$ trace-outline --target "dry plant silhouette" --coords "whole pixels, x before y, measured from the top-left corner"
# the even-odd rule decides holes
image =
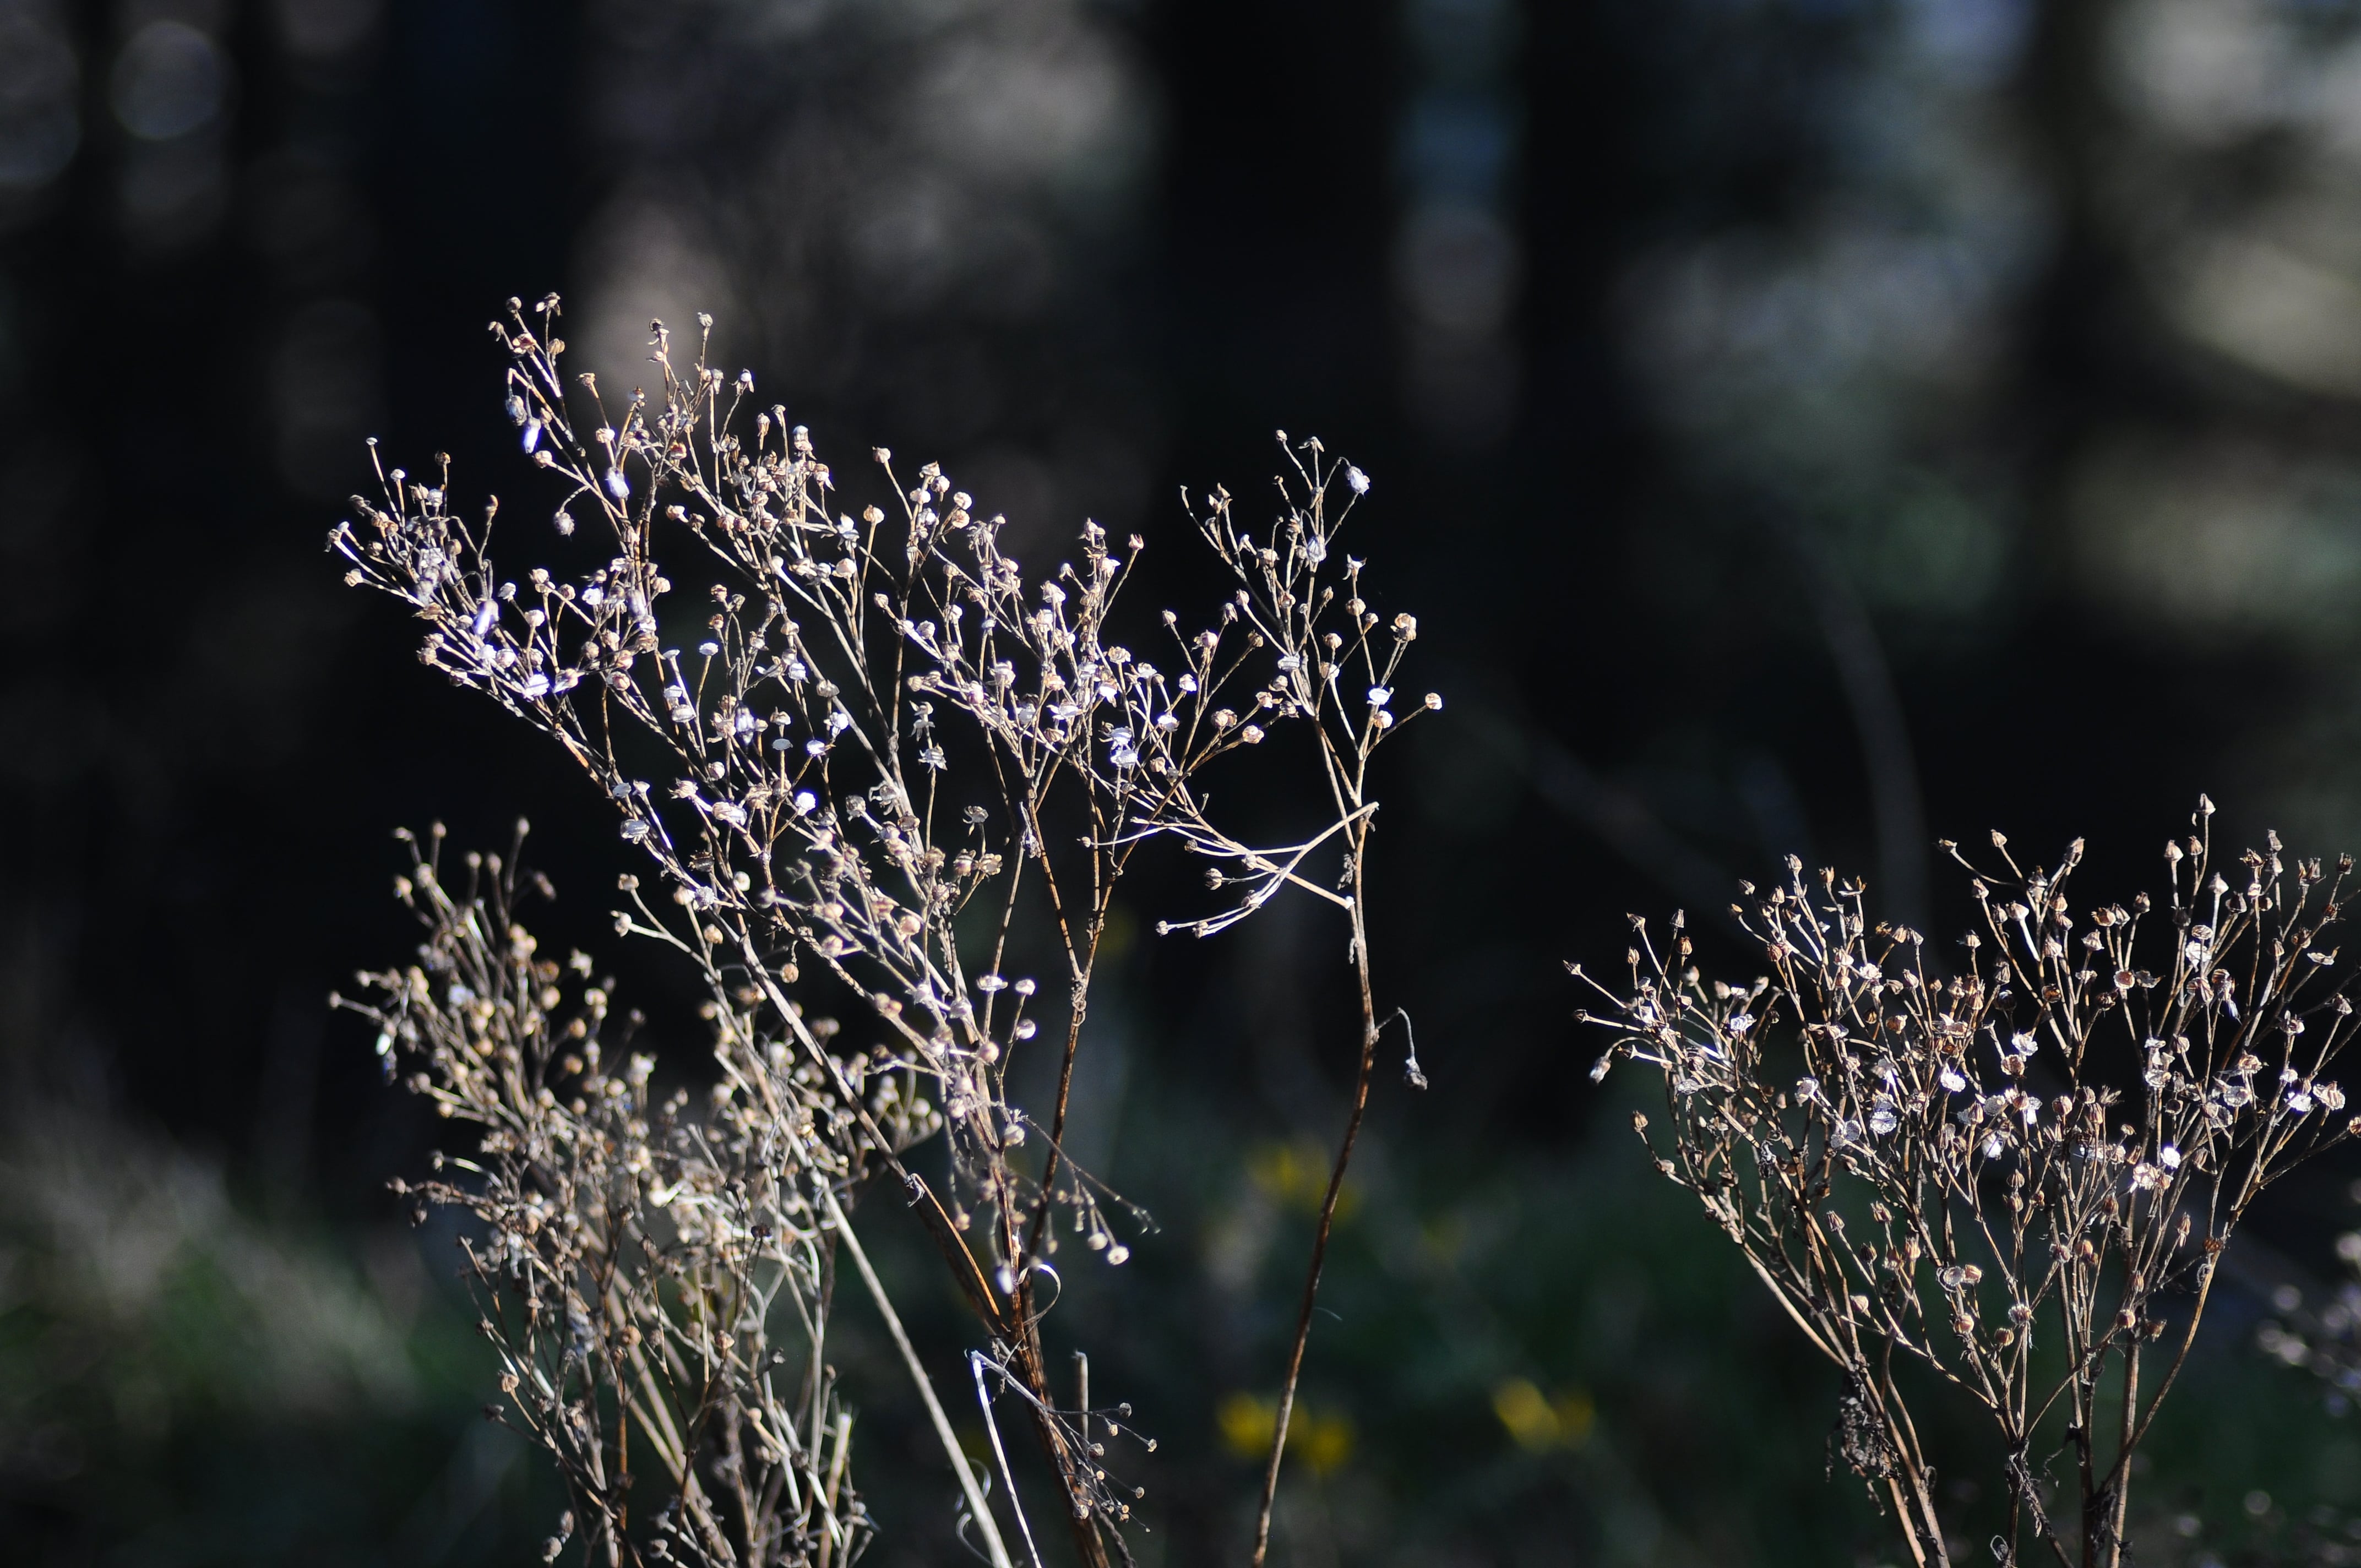
[[[518,875],[523,831],[508,858],[469,854],[461,887],[445,885],[438,828],[396,887],[427,929],[417,965],[363,977],[364,997],[340,1003],[379,1022],[379,1051],[442,1114],[481,1128],[476,1158],[436,1157],[437,1179],[395,1189],[426,1204],[459,1205],[483,1223],[482,1235],[462,1243],[500,1365],[499,1416],[548,1452],[574,1505],[547,1554],[554,1561],[581,1519],[594,1545],[628,1539],[634,1447],[663,1467],[668,1496],[653,1526],[665,1555],[697,1563],[851,1561],[869,1525],[845,1478],[852,1429],[824,1358],[833,1261],[825,1237],[829,1184],[857,1180],[873,1163],[872,1129],[883,1129],[889,1154],[932,1132],[939,1120],[891,1074],[875,1075],[868,1124],[850,1124],[808,1071],[793,1071],[785,1045],[724,994],[713,1007],[721,1078],[706,1115],[691,1116],[686,1091],[651,1104],[652,1057],[629,1051],[634,1015],[610,1038],[613,980],[594,983],[588,956],[549,960],[518,917],[518,897],[547,883]],[[798,1332],[800,1363],[785,1382],[788,1352],[771,1339],[774,1316]],[[845,1069],[851,1081],[870,1081],[869,1063],[856,1059]]]
[[[442,1109],[487,1126],[480,1168],[414,1190],[423,1201],[467,1206],[490,1228],[471,1259],[509,1374],[506,1410],[552,1453],[576,1498],[575,1526],[609,1562],[841,1563],[866,1539],[824,1348],[836,1247],[850,1253],[928,1401],[982,1552],[1006,1565],[1011,1550],[843,1213],[866,1173],[886,1172],[925,1222],[989,1343],[969,1363],[1018,1544],[1039,1561],[994,1412],[1013,1400],[1049,1462],[1083,1563],[1130,1557],[1122,1533],[1139,1491],[1109,1470],[1130,1409],[1053,1393],[1040,1325],[1060,1293],[1060,1226],[1106,1264],[1122,1264],[1145,1218],[1067,1155],[1071,1092],[1113,896],[1141,849],[1164,839],[1205,861],[1213,908],[1158,928],[1212,936],[1293,888],[1337,908],[1348,930],[1360,1029],[1356,1083],[1318,1223],[1279,1399],[1253,1554],[1261,1561],[1330,1226],[1367,1102],[1381,1024],[1361,896],[1378,803],[1368,792],[1373,754],[1436,698],[1394,700],[1416,620],[1375,611],[1336,535],[1368,478],[1283,432],[1279,515],[1253,528],[1223,489],[1183,503],[1230,587],[1202,627],[1163,611],[1153,662],[1117,641],[1116,603],[1143,544],[1085,523],[1076,559],[1030,577],[1001,547],[1002,524],[931,463],[906,480],[875,451],[894,503],[851,510],[804,428],[755,403],[752,374],[673,362],[669,333],[653,328],[655,389],[609,404],[592,374],[566,378],[555,295],[492,326],[511,358],[506,406],[526,453],[562,487],[546,546],[574,567],[504,576],[490,555],[497,502],[472,521],[458,510],[446,459],[426,478],[381,467],[382,493],[330,534],[354,584],[397,596],[428,624],[421,659],[554,739],[609,798],[665,891],[623,877],[616,931],[669,944],[703,973],[722,1072],[710,1111],[645,1103],[648,1066],[595,1047],[608,987],[583,991],[561,1025],[562,979],[514,919],[516,861],[471,862],[468,889],[450,894],[430,851],[403,885],[432,930],[419,970],[367,977],[384,1049]],[[1210,805],[1215,778],[1231,796],[1313,803],[1323,826],[1288,844],[1253,843]],[[1012,1094],[1012,1064],[1048,1050],[1056,1088],[1038,1110]],[[875,1043],[850,1055],[810,999],[874,1017]],[[669,1477],[664,1503],[634,1512],[633,1436]],[[798,1324],[800,1373],[782,1384],[772,1315],[785,1304]],[[914,1169],[913,1144],[940,1128],[948,1158],[939,1185]],[[1058,966],[1044,981],[1005,972],[1029,940]],[[1240,773],[1240,754],[1291,729],[1270,767]]]
[[[1696,1195],[1798,1327],[1845,1376],[1835,1447],[1891,1506],[1915,1563],[1949,1564],[1954,1551],[1902,1370],[1913,1365],[1981,1406],[1998,1435],[2008,1520],[1991,1550],[2011,1564],[2028,1540],[2058,1563],[2110,1568],[2124,1561],[2132,1459],[2191,1354],[2225,1246],[2260,1192],[2303,1157],[2353,1135],[2341,1090],[2323,1075],[2354,1033],[2352,1004],[2332,977],[2349,860],[2285,861],[2277,836],[2236,859],[2236,886],[2213,865],[2209,804],[2202,799],[2191,837],[2167,845],[2168,898],[2073,908],[2068,889],[2084,851],[2077,839],[2054,869],[2021,870],[1994,832],[2002,872],[1967,866],[1982,919],[1956,969],[1941,964],[1916,931],[1872,920],[1862,886],[1788,861],[1789,882],[1732,909],[1771,970],[1745,984],[1701,976],[1680,916],[1662,938],[1635,916],[1628,990],[1584,977],[1608,1005],[1586,1017],[1615,1036],[1594,1076],[1631,1058],[1663,1074],[1669,1135],[1651,1146],[1662,1174]],[[2061,1486],[2049,1466],[2063,1453],[2073,1469]]]

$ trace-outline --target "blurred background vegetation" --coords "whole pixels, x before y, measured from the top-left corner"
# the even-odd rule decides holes
[[[550,938],[597,948],[620,851],[601,808],[550,753],[422,672],[396,614],[341,590],[318,543],[365,475],[362,437],[456,455],[463,488],[522,489],[482,325],[509,294],[565,290],[578,356],[628,377],[651,316],[716,315],[722,359],[752,367],[846,468],[873,442],[941,462],[1039,552],[1097,519],[1175,541],[1175,486],[1223,480],[1251,499],[1274,427],[1318,433],[1377,477],[1359,544],[1452,705],[1398,756],[1376,881],[1380,956],[1434,1086],[1383,1086],[1312,1348],[1283,1563],[1879,1563],[1893,1551],[1856,1482],[1824,1479],[1836,1392],[1700,1219],[1648,1174],[1573,1025],[1560,958],[1616,959],[1626,909],[1710,908],[1785,853],[1865,872],[1890,914],[1946,927],[1964,914],[1927,846],[1999,825],[2038,855],[2087,832],[2093,879],[2129,892],[2202,787],[2237,837],[2272,825],[2306,852],[2361,844],[2361,6],[2344,0],[0,0],[0,1541],[27,1564],[535,1563],[558,1500],[479,1409],[487,1370],[445,1229],[410,1230],[382,1184],[421,1167],[434,1132],[322,1002],[351,968],[404,953],[388,828],[440,815],[464,842],[501,841],[520,808],[563,894]],[[1085,1273],[1058,1321],[1160,1445],[1138,1464],[1148,1563],[1228,1561],[1238,1552],[1320,1159],[1338,1120],[1351,1020],[1316,983],[1336,934],[1283,905],[1244,940],[1159,941],[1148,879],[1083,1068],[1095,1165],[1161,1223],[1126,1270]],[[2334,1276],[2356,1169],[2334,1168],[2279,1199],[2156,1445],[2145,1560],[2344,1559],[2361,1494],[2361,1428],[2318,1383],[2256,1350],[2263,1320]],[[953,1563],[950,1485],[874,1322],[849,1300],[840,1328],[884,1563]],[[862,1221],[939,1364],[953,1367],[961,1318],[894,1202]],[[678,1076],[700,1071],[690,978],[643,953],[625,971]],[[1185,550],[1165,550],[1142,599],[1191,593]]]

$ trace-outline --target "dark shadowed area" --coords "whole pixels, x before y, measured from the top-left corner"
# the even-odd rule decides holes
[[[609,887],[632,863],[607,807],[554,749],[425,667],[399,607],[346,589],[323,543],[383,453],[538,519],[554,502],[517,447],[487,320],[556,290],[572,358],[615,389],[645,375],[650,322],[714,317],[714,354],[806,424],[859,499],[873,444],[944,466],[1028,559],[1057,559],[1088,518],[1146,539],[1136,611],[1215,595],[1178,499],[1224,482],[1255,512],[1279,459],[1271,433],[1316,434],[1375,480],[1352,525],[1378,611],[1419,616],[1416,674],[1446,706],[1389,754],[1370,893],[1383,1006],[1412,1016],[1426,1091],[1382,1072],[1309,1360],[1273,1561],[1280,1564],[1885,1563],[1900,1550],[1829,1446],[1839,1389],[1685,1197],[1661,1187],[1625,1129],[1638,1081],[1595,1083],[1564,959],[1615,969],[1634,912],[1687,911],[1708,954],[1744,966],[1715,913],[1790,855],[1868,879],[1872,906],[1951,940],[1971,906],[1934,841],[2005,832],[2034,861],[2087,835],[2086,887],[2128,900],[2205,790],[2225,839],[2361,850],[2361,6],[2340,0],[0,0],[0,1535],[11,1562],[87,1564],[537,1563],[563,1502],[525,1449],[481,1418],[491,1375],[444,1220],[414,1231],[385,1182],[421,1171],[444,1128],[381,1073],[368,1028],[325,1005],[354,970],[408,959],[393,828],[446,821],[456,844],[504,848],[521,813],[559,894],[543,935],[613,964],[676,1082],[709,1076],[694,975],[612,936]],[[1096,1142],[1073,1152],[1158,1220],[1123,1270],[1077,1266],[1053,1334],[1159,1443],[1137,1464],[1141,1563],[1242,1562],[1295,1293],[1356,1047],[1342,930],[1307,900],[1207,942],[1154,930],[1198,873],[1170,861],[1125,892],[1076,1088]],[[2153,1450],[2141,1562],[2361,1560],[2361,1435],[2342,1395],[2263,1347],[2349,1278],[2352,1159],[2275,1193]],[[848,1298],[836,1332],[881,1563],[959,1563],[950,1473],[877,1322]],[[949,1398],[974,1329],[892,1192],[860,1221]]]

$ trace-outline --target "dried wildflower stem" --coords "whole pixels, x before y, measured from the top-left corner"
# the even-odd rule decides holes
[[[851,1257],[922,1400],[938,1439],[952,1466],[972,1517],[983,1537],[993,1568],[1014,1568],[995,1520],[925,1369],[868,1257],[832,1192],[822,1190],[828,1216]]]
[[[1361,1046],[1349,1115],[1322,1203],[1286,1371],[1276,1412],[1271,1450],[1266,1464],[1251,1563],[1257,1568],[1264,1563],[1292,1410],[1310,1334],[1325,1255],[1344,1183],[1367,1109],[1378,1035],[1363,911],[1363,871],[1368,838],[1367,815],[1351,817],[1352,943],[1362,1016]]]
[[[561,485],[553,544],[580,569],[503,578],[490,553],[495,508],[473,523],[453,509],[447,459],[430,480],[380,468],[382,494],[330,535],[353,583],[400,597],[429,628],[421,660],[550,736],[616,806],[622,837],[652,861],[675,908],[664,912],[627,875],[616,930],[668,945],[700,969],[727,1068],[714,1113],[807,1172],[794,1212],[822,1250],[845,1232],[809,1218],[874,1171],[892,1175],[919,1209],[1056,1472],[1080,1559],[1101,1568],[1139,1492],[1111,1480],[1088,1423],[1128,1432],[1102,1410],[1060,1410],[1049,1393],[1036,1276],[1050,1271],[1060,1218],[1111,1265],[1128,1256],[1117,1224],[1146,1218],[1073,1162],[1065,1146],[1071,1084],[1114,893],[1141,844],[1167,835],[1215,864],[1210,885],[1246,890],[1233,905],[1180,927],[1206,936],[1244,919],[1290,885],[1351,910],[1368,994],[1357,900],[1301,875],[1307,855],[1340,837],[1356,865],[1367,838],[1367,758],[1398,726],[1388,702],[1415,622],[1398,615],[1388,632],[1361,598],[1359,561],[1334,565],[1332,479],[1361,494],[1367,477],[1284,436],[1283,513],[1257,538],[1232,519],[1225,492],[1197,524],[1239,585],[1213,624],[1191,635],[1165,610],[1169,673],[1113,639],[1113,607],[1144,542],[1117,555],[1104,529],[1086,522],[1075,559],[1029,577],[1001,547],[1002,526],[930,463],[908,483],[875,451],[894,507],[838,508],[835,476],[782,408],[755,406],[751,374],[675,364],[661,323],[652,339],[658,388],[611,411],[593,376],[563,377],[554,295],[492,327],[511,359],[507,406],[527,455]],[[679,1516],[702,1541],[718,1541],[707,1492],[741,1484],[724,1365],[702,1348],[643,1358],[656,1385],[669,1376],[697,1397],[550,1438],[578,1472],[610,1554],[626,1552],[631,1519],[617,1492],[635,1431],[680,1478]],[[1267,849],[1236,839],[1208,814],[1202,776],[1287,722],[1316,735],[1336,816],[1302,843]],[[1039,1032],[1032,979],[1003,977],[1023,909],[1039,916],[1061,956],[1067,1014],[1047,1128],[1009,1097],[1009,1068]],[[874,1018],[876,1043],[847,1057],[831,1021],[807,1017],[796,988],[818,981]],[[823,1299],[792,1297],[813,1344],[800,1453],[824,1445]],[[658,540],[681,546],[707,586],[694,612],[673,604]],[[946,1179],[938,1190],[908,1167],[905,1151],[936,1129],[945,1134]],[[831,1497],[834,1480],[815,1480],[795,1495]],[[1027,1143],[1046,1130],[1038,1176]]]
[[[1295,1399],[1337,1205],[1367,1106],[1378,1028],[1366,922],[1366,862],[1378,803],[1368,796],[1370,762],[1381,744],[1400,729],[1389,707],[1401,661],[1417,630],[1414,618],[1397,615],[1389,645],[1374,640],[1381,620],[1362,598],[1362,562],[1345,557],[1342,600],[1320,577],[1337,528],[1368,482],[1357,468],[1327,461],[1317,439],[1292,444],[1279,434],[1294,474],[1276,476],[1277,487],[1291,502],[1285,522],[1260,543],[1236,527],[1227,492],[1216,490],[1198,520],[1200,530],[1237,582],[1231,606],[1252,628],[1253,645],[1276,648],[1280,679],[1257,696],[1260,707],[1309,722],[1332,817],[1322,831],[1285,850],[1256,850],[1224,837],[1184,794],[1166,828],[1200,854],[1239,863],[1245,874],[1209,873],[1210,882],[1246,881],[1254,886],[1238,913],[1251,911],[1283,885],[1303,889],[1345,911],[1360,1012],[1360,1047],[1348,1118],[1322,1204],[1276,1413],[1250,1559],[1256,1568],[1264,1563]],[[1337,892],[1312,883],[1299,872],[1310,852],[1333,839],[1342,839],[1345,867]],[[1330,488],[1340,478],[1351,495],[1331,513]],[[1440,708],[1441,698],[1430,693],[1411,716]],[[1195,923],[1200,936],[1226,924],[1226,917]]]
[[[574,1507],[548,1551],[552,1560],[578,1528],[591,1550],[615,1565],[659,1556],[715,1566],[841,1562],[859,1549],[870,1525],[845,1475],[851,1428],[823,1359],[831,1232],[811,1202],[887,1146],[932,1130],[929,1119],[906,1108],[840,1138],[790,1135],[829,1107],[807,1081],[775,1071],[785,1054],[726,992],[715,996],[716,1057],[727,1086],[762,1081],[772,1106],[757,1113],[725,1093],[706,1120],[687,1118],[685,1093],[655,1106],[646,1097],[653,1059],[606,1042],[612,983],[588,984],[595,966],[578,952],[563,966],[544,958],[518,916],[520,893],[548,888],[518,870],[522,828],[509,857],[469,855],[465,885],[445,887],[439,828],[419,845],[396,891],[427,929],[418,965],[363,977],[363,997],[337,1003],[378,1022],[380,1057],[444,1115],[480,1128],[477,1157],[437,1157],[462,1175],[396,1189],[427,1204],[462,1206],[485,1223],[487,1236],[467,1243],[468,1269],[501,1370],[500,1418],[550,1453]],[[773,1325],[780,1317],[807,1347],[799,1385],[781,1386],[789,1357]],[[634,1436],[666,1480],[633,1475]]]
[[[2285,862],[2277,836],[2241,856],[2243,892],[2213,869],[2209,804],[2202,799],[2191,836],[2167,846],[2169,900],[2090,907],[2079,936],[2067,888],[2083,856],[2079,839],[2054,870],[2022,871],[1994,833],[2004,873],[1971,872],[1982,918],[1958,973],[1936,970],[1914,930],[1869,921],[1862,887],[1823,872],[1814,887],[1791,858],[1788,884],[1732,910],[1773,970],[1745,986],[1700,978],[1679,916],[1664,947],[1635,916],[1628,991],[1588,982],[1612,1007],[1593,1018],[1614,1035],[1596,1074],[1628,1057],[1662,1073],[1672,1136],[1653,1156],[1661,1173],[1695,1194],[1812,1343],[1845,1374],[1836,1451],[1888,1499],[1916,1563],[1949,1563],[1916,1424],[1893,1371],[1913,1362],[1987,1410],[2002,1440],[2006,1563],[2030,1540],[2063,1568],[2118,1568],[2125,1556],[2131,1461],[2189,1360],[2224,1247],[2259,1193],[2298,1161],[2354,1135],[2341,1089],[2323,1075],[2354,1034],[2353,1004],[2328,975],[2349,861]],[[2147,1386],[2143,1347],[2164,1337],[2176,1296],[2187,1316],[2165,1374]],[[2059,1334],[2063,1370],[2037,1365],[2033,1343],[2045,1321]],[[2046,1457],[2071,1454],[2070,1488],[2051,1477]]]

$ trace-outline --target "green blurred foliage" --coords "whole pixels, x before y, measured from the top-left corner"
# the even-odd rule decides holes
[[[0,1530],[10,1562],[29,1564],[454,1564],[518,1561],[555,1516],[555,1486],[525,1463],[522,1444],[480,1416],[491,1371],[465,1299],[422,1259],[451,1251],[447,1232],[332,1234],[313,1224],[268,1223],[235,1201],[217,1168],[107,1118],[51,1111],[20,1118],[0,1146]]]

